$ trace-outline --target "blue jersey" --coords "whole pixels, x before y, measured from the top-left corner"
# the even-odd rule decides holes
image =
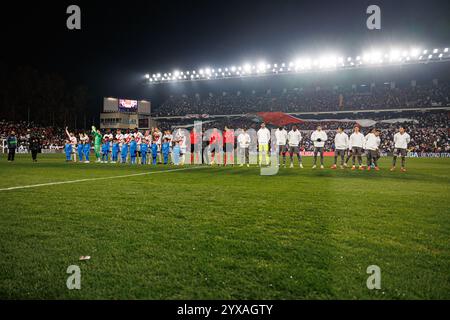
[[[136,153],[137,147],[137,145],[136,141],[132,140],[130,143],[130,153],[132,154]]]
[[[65,144],[65,145],[64,149],[66,154],[71,153],[72,151],[72,145],[70,144]]]
[[[148,151],[148,145],[146,143],[142,143],[141,146],[141,152],[143,153],[147,153]]]
[[[153,143],[151,147],[151,151],[153,156],[156,156],[157,154],[158,148],[157,144]]]
[[[128,146],[125,142],[122,146],[121,153],[124,154],[128,153]]]
[[[109,142],[106,142],[102,144],[102,153],[107,153],[109,152],[110,144]]]
[[[112,148],[112,153],[118,154],[117,153],[119,152],[119,144],[117,143],[113,143]]]
[[[161,150],[163,154],[168,154],[170,151],[170,143],[168,142],[166,142],[162,144],[162,148]]]

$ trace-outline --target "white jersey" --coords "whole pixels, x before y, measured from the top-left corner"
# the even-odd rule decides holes
[[[244,133],[239,134],[237,138],[237,142],[238,142],[240,148],[248,148],[250,144],[251,140],[250,135],[248,133],[244,132]]]
[[[324,147],[325,143],[328,138],[326,132],[322,130],[320,131],[317,130],[313,132],[311,136],[311,140],[313,141],[314,147]],[[320,140],[320,141],[317,140],[321,139]]]
[[[171,134],[164,134],[163,138],[162,139],[163,141],[167,139],[170,145],[171,143],[172,145],[173,135]]]
[[[287,139],[288,134],[286,130],[285,129],[279,130],[278,128],[275,132],[276,144],[279,146],[286,145]]]
[[[289,146],[296,147],[298,147],[299,146],[302,139],[302,136],[300,131],[299,130],[293,131],[295,130],[291,130],[290,132],[289,130],[288,136]]]
[[[407,149],[408,144],[410,141],[410,135],[407,133],[406,132],[402,134],[399,132],[394,135],[394,147],[396,148],[403,149]]]
[[[137,144],[140,145],[142,141],[143,135],[142,133],[138,131],[138,132],[133,133],[133,135]]]
[[[144,136],[143,139],[147,144],[151,144],[152,140],[152,136],[150,135],[146,135],[148,136]]]
[[[357,133],[353,132],[355,133],[352,133],[349,139],[349,149],[352,149],[353,147],[364,148],[365,138],[363,134],[359,132]]]
[[[260,128],[257,133],[258,142],[260,145],[265,144],[269,144],[271,136],[270,131],[266,128]]]
[[[73,147],[77,145],[77,138],[75,136],[71,136],[70,139],[70,143]]]
[[[103,137],[104,139],[113,140],[113,134],[111,133],[107,134],[106,133]]]
[[[161,144],[162,134],[159,130],[158,132],[155,132],[153,133],[154,137],[154,142],[159,145]]]
[[[341,133],[337,132],[335,138],[334,142],[335,144],[335,149],[338,150],[345,150],[348,148],[349,144],[349,139],[347,134],[343,132]]]
[[[370,133],[366,135],[365,140],[365,149],[374,151],[378,150],[379,146],[381,141],[379,137],[372,133]]]

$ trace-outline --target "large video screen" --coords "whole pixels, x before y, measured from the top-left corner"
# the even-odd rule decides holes
[[[126,112],[136,112],[138,107],[138,102],[137,100],[119,99],[119,111]]]

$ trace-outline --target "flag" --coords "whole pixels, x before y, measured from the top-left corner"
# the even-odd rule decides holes
[[[299,124],[304,122],[304,121],[300,119],[282,112],[258,112],[257,114],[261,119],[263,122],[274,125],[280,127],[280,126],[284,126],[290,124]]]

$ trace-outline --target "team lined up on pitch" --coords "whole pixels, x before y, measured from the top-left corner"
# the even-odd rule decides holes
[[[250,166],[250,145],[257,145],[257,159],[252,162],[261,166],[270,164],[275,158],[279,165],[287,166],[287,159],[289,155],[290,167],[294,168],[294,156],[296,156],[300,168],[304,168],[302,160],[301,143],[303,138],[301,133],[294,124],[288,132],[285,127],[270,131],[263,122],[258,131],[238,128],[236,131],[226,126],[223,133],[216,128],[210,130],[206,133],[194,129],[190,132],[185,129],[176,129],[173,133],[169,130],[162,132],[158,129],[147,130],[143,133],[137,129],[133,131],[128,130],[124,133],[119,129],[114,133],[110,130],[104,133],[93,126],[91,132],[94,142],[94,150],[97,163],[115,163],[180,165],[196,163]],[[342,127],[338,127],[334,140],[334,162],[330,169],[337,169],[338,161],[341,169],[348,167],[348,161],[352,159],[351,170],[379,170],[378,161],[380,157],[380,131],[374,127],[367,135],[363,135],[359,126],[355,126],[349,137]],[[80,133],[78,138],[66,129],[67,138],[64,149],[67,161],[90,163],[91,139],[87,133]],[[391,171],[395,170],[397,157],[401,157],[401,170],[406,172],[405,161],[408,144],[411,139],[404,127],[400,127],[393,139],[395,147],[393,157]],[[317,163],[320,158],[320,168],[324,170],[324,146],[328,139],[327,134],[319,125],[310,138],[314,145],[313,158],[313,169],[317,168]],[[364,153],[367,159],[365,166],[363,162]],[[270,155],[277,155],[272,160]]]

